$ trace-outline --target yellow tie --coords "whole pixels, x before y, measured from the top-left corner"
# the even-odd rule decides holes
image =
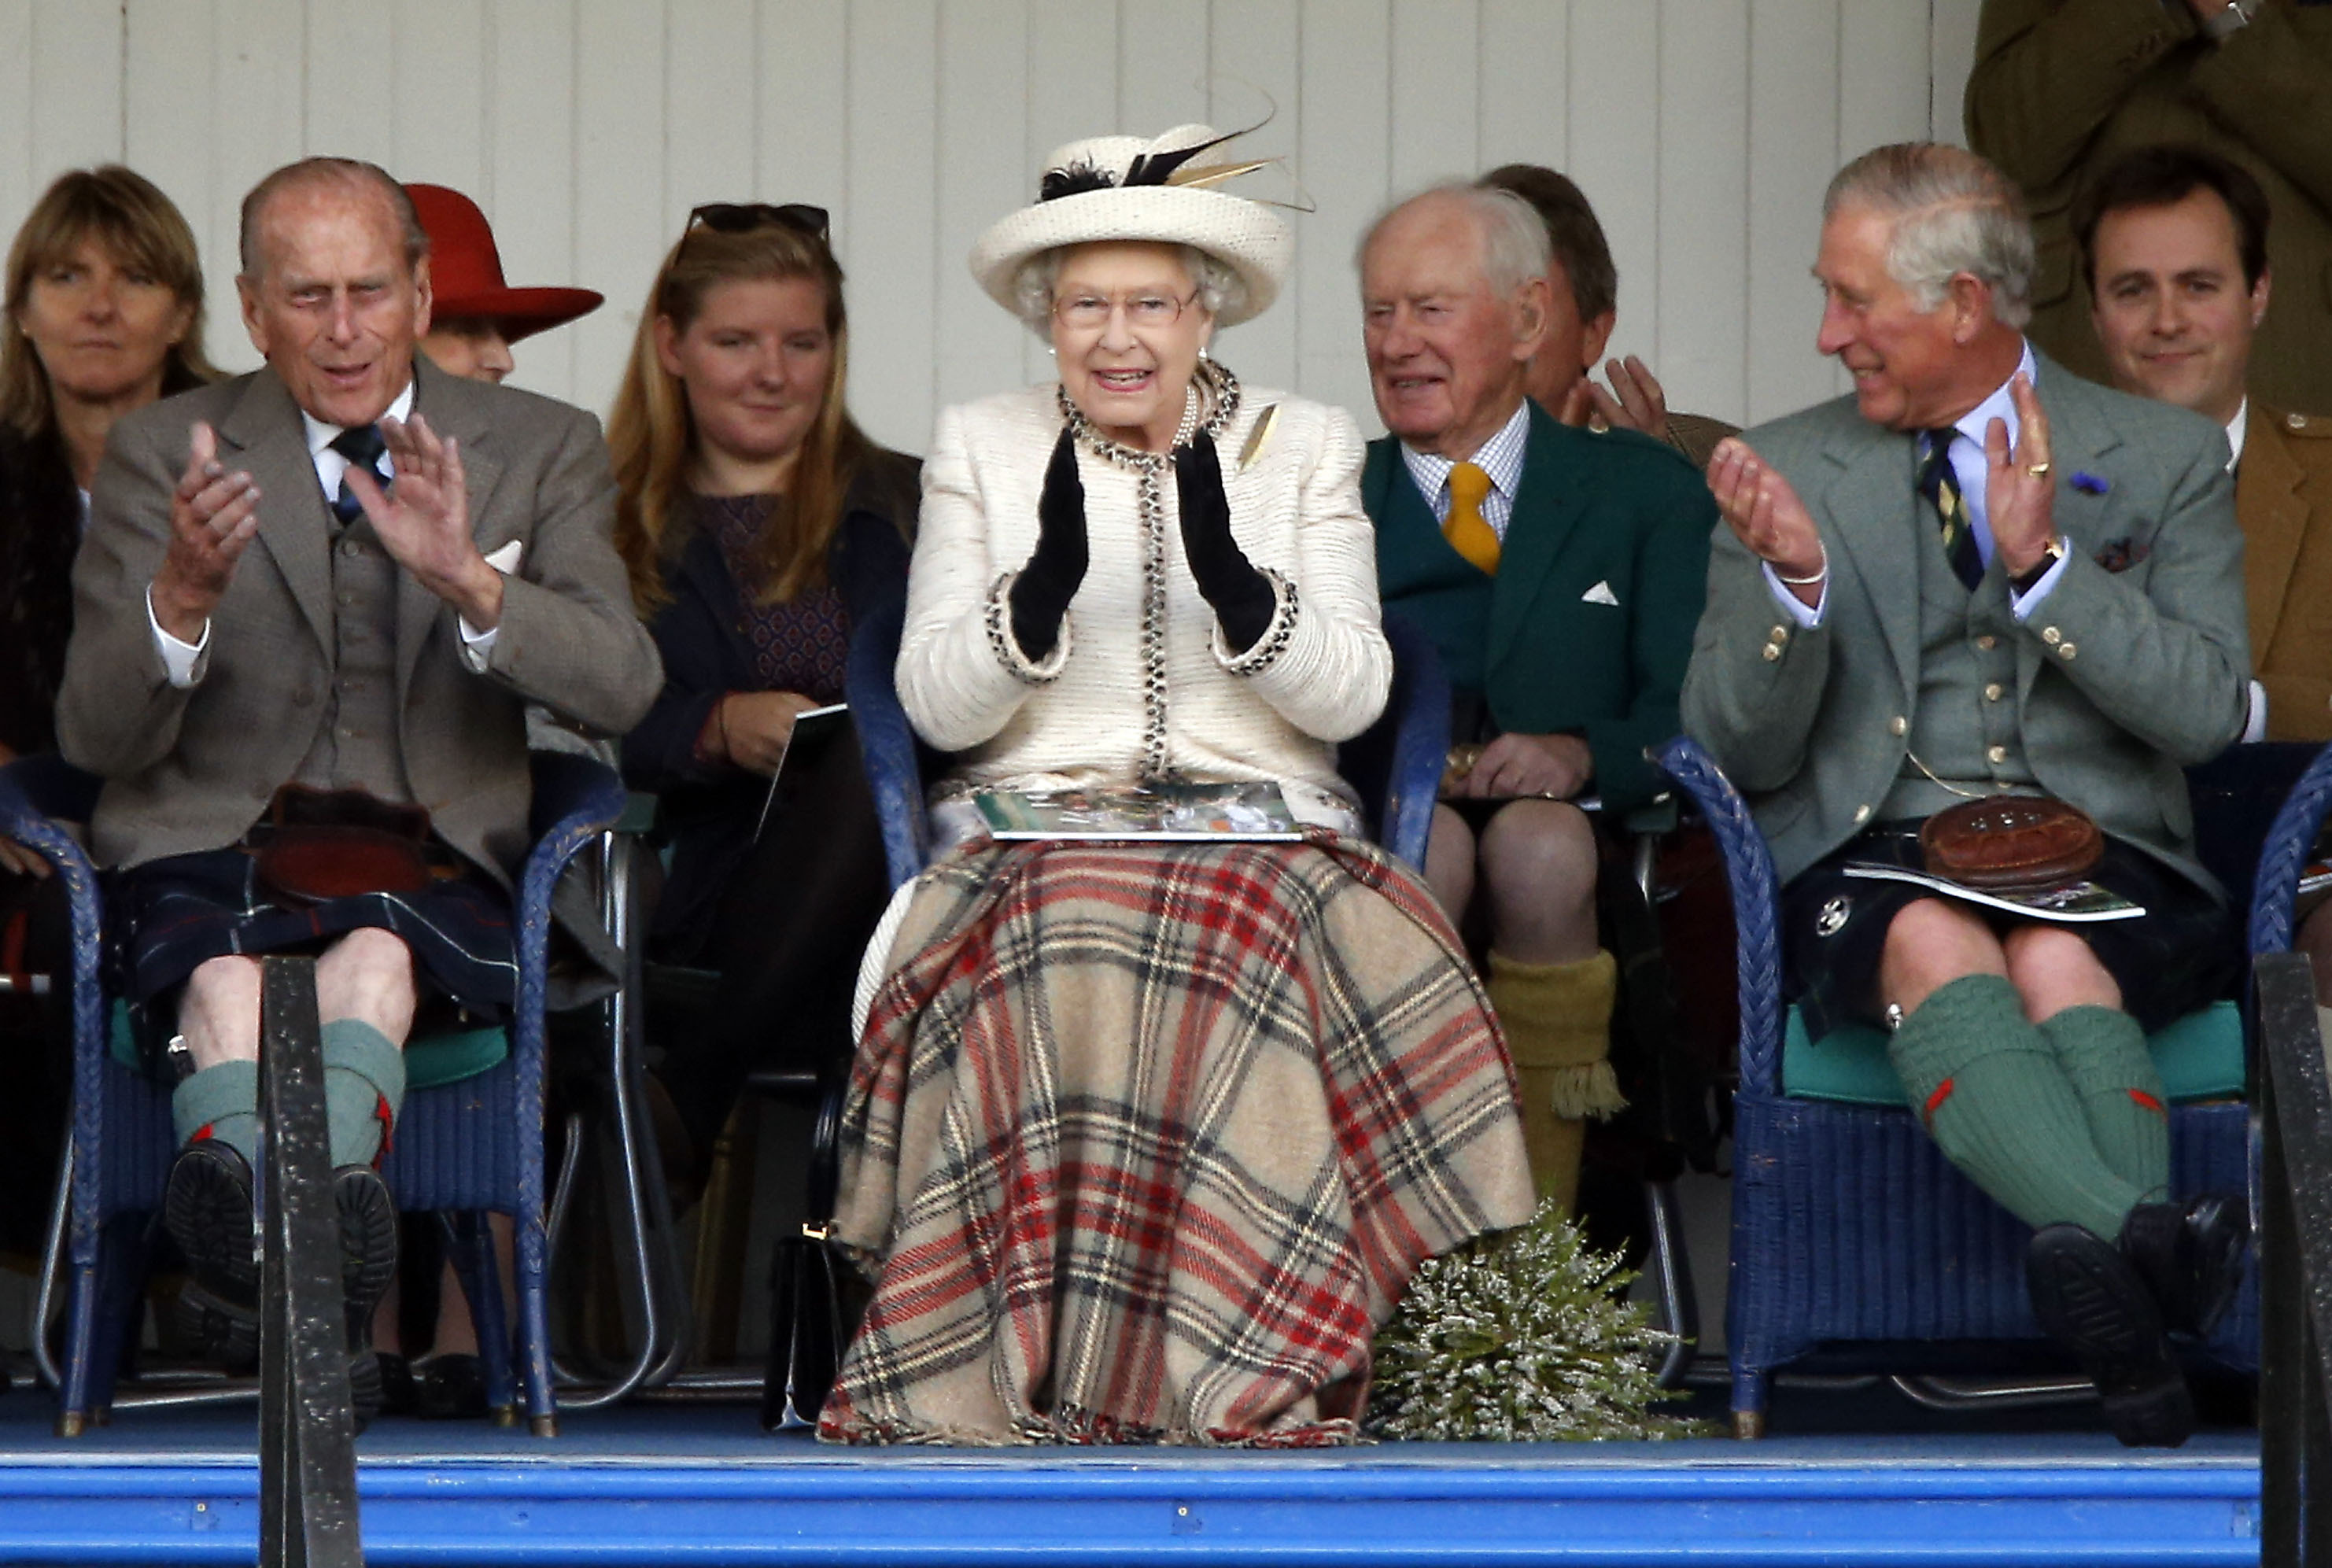
[[[1448,478],[1451,502],[1442,530],[1445,539],[1457,552],[1486,575],[1495,575],[1501,555],[1501,540],[1483,515],[1482,503],[1492,489],[1490,477],[1483,468],[1467,461],[1453,465]]]

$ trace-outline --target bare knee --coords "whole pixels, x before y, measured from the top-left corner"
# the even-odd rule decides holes
[[[1476,847],[1474,834],[1462,816],[1446,805],[1436,805],[1426,855],[1425,879],[1453,925],[1461,923],[1474,895]]]
[[[1500,808],[1482,833],[1478,859],[1488,891],[1494,944],[1507,956],[1526,962],[1563,962],[1590,957],[1596,949],[1595,893],[1600,857],[1592,827],[1583,812],[1565,802],[1519,799]]]
[[[1881,1001],[1912,1012],[1940,987],[1971,974],[2006,975],[2006,961],[1999,942],[1983,920],[1943,900],[1922,898],[1898,911],[1888,925],[1880,960],[1879,989]]]
[[[351,1018],[368,1023],[393,1042],[401,1044],[410,1032],[416,999],[411,951],[402,939],[385,930],[368,927],[350,932],[327,951],[317,965],[318,1015],[324,1021]]]
[[[177,1026],[197,1070],[231,1060],[257,1059],[262,973],[256,959],[228,954],[205,961],[189,975],[179,1003]]]
[[[2073,1006],[2089,1005],[2120,1009],[2123,999],[2117,983],[2081,937],[2060,927],[2032,924],[2011,932],[2003,943],[2009,978],[2023,999],[2028,1016],[2037,1022]]]

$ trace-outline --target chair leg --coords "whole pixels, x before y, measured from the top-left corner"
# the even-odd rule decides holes
[[[516,1423],[516,1381],[513,1369],[510,1324],[490,1219],[484,1211],[463,1211],[437,1216],[472,1320],[484,1377],[486,1400],[495,1425],[509,1426]]]
[[[1763,1371],[1744,1368],[1736,1362],[1733,1375],[1732,1417],[1734,1436],[1740,1440],[1761,1439],[1765,1433],[1769,1383],[1768,1374]]]
[[[1676,1337],[1664,1356],[1658,1377],[1659,1386],[1670,1390],[1682,1384],[1700,1334],[1697,1303],[1674,1182],[1646,1182],[1646,1203],[1650,1224],[1651,1264],[1660,1305],[1662,1327]]]

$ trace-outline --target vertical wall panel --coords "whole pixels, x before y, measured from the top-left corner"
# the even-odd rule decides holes
[[[1742,295],[1742,242],[1747,225],[1749,89],[1742,63],[1748,56],[1749,0],[1666,0],[1661,8],[1661,90],[1658,118],[1660,155],[1659,250],[1656,279],[1621,275],[1620,324],[1610,345],[1612,353],[1643,352],[1640,317],[1657,306],[1658,358],[1650,361],[1673,408],[1740,421],[1747,408],[1746,327]]]
[[[1809,273],[1817,246],[1821,195],[1838,166],[1837,83],[1840,0],[1754,0],[1750,19],[1749,129],[1750,162],[1746,278],[1749,370],[1748,422],[1773,417],[1829,397],[1839,388],[1832,368],[1813,349],[1820,303]],[[1721,288],[1727,282],[1721,273],[1711,282]]]
[[[928,447],[934,410],[932,360],[935,321],[937,78],[935,0],[868,0],[853,10],[854,33],[848,64],[847,163],[850,187],[879,197],[852,203],[846,225],[836,234],[859,306],[853,318],[853,387],[855,411],[869,434],[884,444],[918,453]]]
[[[1923,9],[1903,5],[1879,5],[1848,4],[1841,5],[1838,86],[1840,161],[1877,146],[1927,139],[1931,114],[1926,91],[1926,81],[1930,46],[1930,21]]]
[[[1016,167],[1015,206],[1034,199],[1039,172],[1053,151],[1071,142],[1094,136],[1133,131],[1138,128],[1122,117],[1119,103],[1119,28],[1115,8],[1088,0],[1029,0],[1027,26],[1027,93],[1022,155]],[[1024,383],[1050,379],[1055,372],[1044,344],[1033,335],[1025,335],[1021,346]]]
[[[990,223],[1027,202],[1033,190],[1025,169],[1029,37],[1026,0],[943,0],[939,21],[936,234],[932,262],[937,313],[934,341],[935,407],[963,402],[1019,385],[1025,378],[1024,346],[1034,339],[1018,320],[991,301],[972,280],[965,262],[974,240]],[[909,449],[921,452],[928,446],[928,431],[909,442]]]
[[[1206,120],[1209,113],[1209,14],[1202,4],[1160,5],[1156,0],[1119,0],[1116,68],[1119,97],[1114,122],[1082,134],[1105,130],[1152,137],[1180,124]]]
[[[669,9],[667,27],[666,104],[664,227],[668,236],[677,236],[693,207],[710,201],[753,200],[758,148],[753,0],[690,0]]]
[[[487,113],[485,105],[487,51],[483,0],[397,0],[392,11],[395,136],[389,170],[402,179],[444,185],[477,196],[486,170]]]
[[[1223,156],[1241,161],[1272,155],[1285,158],[1285,167],[1261,170],[1231,182],[1226,188],[1286,200],[1295,193],[1287,171],[1301,171],[1306,161],[1301,136],[1302,115],[1297,0],[1213,0],[1211,34],[1213,100],[1206,119],[1221,130],[1251,125],[1271,112],[1271,122],[1227,148]],[[1225,362],[1249,383],[1285,390],[1295,385],[1297,349],[1297,314],[1283,301],[1252,322],[1232,329],[1218,346]],[[1340,253],[1350,249],[1322,232],[1307,215],[1281,211],[1295,232],[1298,259],[1290,272],[1300,269],[1305,250],[1324,244]]]
[[[347,0],[309,0],[305,7],[302,96],[305,104],[303,151],[363,158],[393,169],[396,162],[397,86],[395,75],[396,16],[369,5],[352,5]],[[152,0],[153,9],[167,7],[172,0]]]
[[[1629,328],[1628,339],[1657,367],[1665,358],[1657,304],[1662,181],[1660,51],[1662,7],[1632,0],[1574,0],[1572,10],[1568,171],[1593,205],[1610,244],[1620,281],[1620,310]]]
[[[641,299],[670,241],[663,216],[664,20],[663,6],[584,5],[576,13],[576,236],[579,257],[610,296],[608,305],[565,330],[574,340],[577,400],[603,413],[613,400],[638,320]]]
[[[1358,285],[1352,253],[1362,229],[1386,200],[1391,184],[1390,145],[1382,106],[1390,91],[1391,23],[1387,0],[1305,0],[1300,19],[1301,108],[1298,136],[1305,155],[1294,167],[1317,210],[1293,219],[1305,233],[1291,298],[1277,307],[1296,316],[1299,353],[1295,387],[1309,397],[1344,406],[1370,431],[1377,427],[1362,345]]]
[[[209,118],[213,172],[207,274],[216,292],[210,340],[224,351],[214,356],[222,368],[243,369],[257,365],[259,357],[231,314],[241,199],[265,174],[304,155],[301,54],[294,48],[266,48],[268,40],[297,40],[303,34],[303,8],[299,0],[216,0],[211,58],[214,96],[210,103],[190,106],[194,114]]]
[[[487,96],[489,158],[483,188],[472,193],[489,215],[507,277],[516,286],[580,286],[598,290],[610,298],[604,311],[636,308],[648,280],[604,273],[597,256],[578,253],[576,215],[578,166],[575,146],[576,28],[573,0],[493,0],[486,15],[490,60]],[[513,384],[590,406],[604,413],[607,400],[595,387],[587,395],[576,380],[577,327],[568,327],[529,338],[514,353]]]
[[[125,16],[125,161],[153,181],[179,207],[192,228],[204,259],[206,296],[206,347],[214,360],[225,363],[231,352],[246,352],[234,293],[234,229],[215,225],[215,175],[212,141],[208,124],[213,24],[208,0],[131,0]],[[12,234],[23,209],[13,206],[1,215]],[[202,91],[191,95],[185,91],[190,63]]]
[[[1930,0],[1931,30],[1928,68],[1931,85],[1929,135],[1935,140],[1965,145],[1963,101],[1966,81],[1973,65],[1982,0]]]
[[[1397,191],[1477,171],[1478,14],[1473,0],[1392,0],[1390,134],[1392,185]]]
[[[92,5],[84,0],[36,0],[32,7],[29,54],[40,66],[31,82],[29,141],[33,178],[43,186],[62,169],[119,160],[122,154],[123,14],[117,5]]]
[[[1563,169],[1569,161],[1569,101],[1571,0],[1481,0],[1477,60],[1479,139],[1478,162],[1482,171],[1511,162],[1529,162]]]

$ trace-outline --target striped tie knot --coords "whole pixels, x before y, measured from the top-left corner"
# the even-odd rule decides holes
[[[1964,586],[1973,592],[1983,578],[1984,564],[1950,456],[1952,444],[1959,434],[1955,428],[1946,427],[1921,432],[1922,456],[1916,488],[1936,510],[1941,524],[1940,537],[1946,559]]]

